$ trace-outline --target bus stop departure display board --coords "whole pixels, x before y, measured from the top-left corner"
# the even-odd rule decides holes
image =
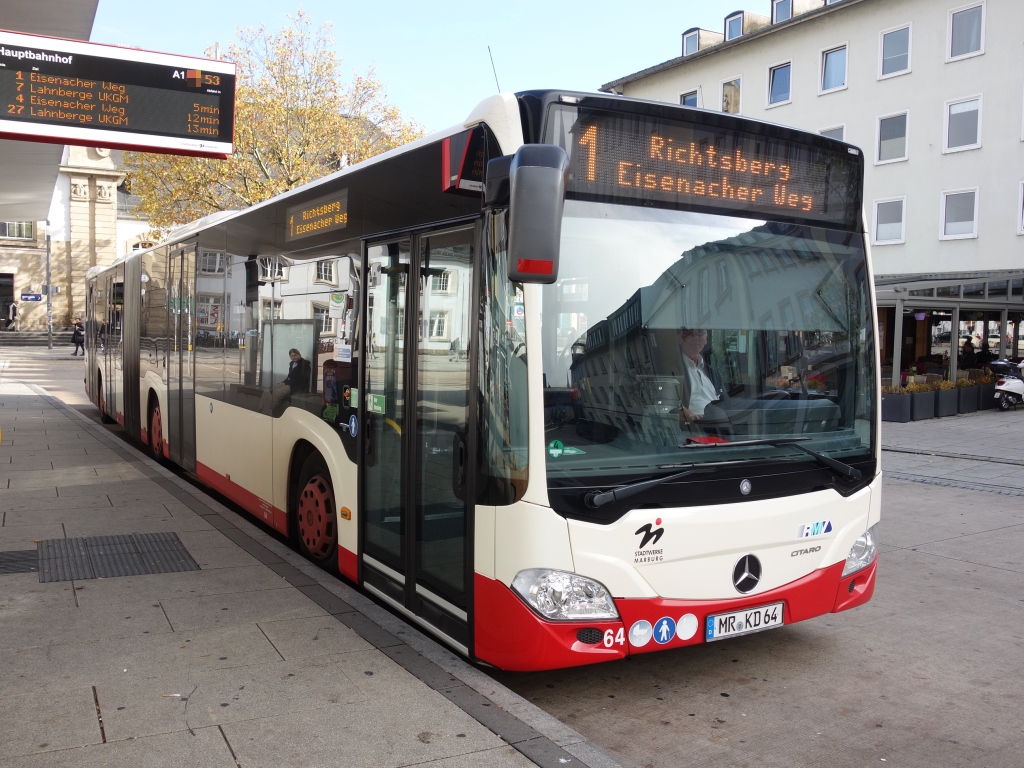
[[[801,142],[774,135],[770,125],[759,131],[723,128],[699,123],[700,114],[693,122],[662,119],[648,115],[559,107],[554,107],[548,118],[548,141],[564,146],[570,158],[569,196],[585,199],[696,208],[776,220],[800,220],[855,229],[860,224],[862,159],[858,150],[811,135]]]
[[[0,137],[17,139],[222,158],[229,156],[233,149],[235,65],[231,63],[0,31]]]

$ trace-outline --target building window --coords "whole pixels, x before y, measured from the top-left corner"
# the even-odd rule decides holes
[[[737,77],[722,82],[722,111],[731,114],[740,114],[741,87],[741,78]]]
[[[313,315],[318,332],[325,335],[332,335],[334,331],[334,318],[330,317],[328,307],[321,305],[313,305]]]
[[[945,147],[944,152],[960,151],[981,147],[981,95],[967,99],[946,103]]]
[[[941,220],[940,239],[960,239],[977,237],[978,188],[968,190],[944,191],[941,197]]]
[[[429,323],[429,338],[432,340],[447,340],[449,333],[449,312],[444,310],[435,310],[430,312]]]
[[[743,14],[738,14],[727,18],[725,23],[726,31],[726,40],[728,41],[739,37],[742,35],[743,19]]]
[[[223,328],[222,324],[223,320],[223,297],[220,295],[203,295],[201,294],[197,296],[196,306],[197,308],[197,322],[200,327],[216,328],[218,331]],[[230,296],[227,301],[230,302]]]
[[[283,319],[283,300],[275,300],[272,302],[268,299],[261,299],[261,319],[268,322],[271,318],[271,312],[275,320]]]
[[[876,201],[874,208],[874,234],[873,243],[878,244],[895,244],[905,242],[905,197],[896,199]]]
[[[316,273],[315,282],[335,285],[335,260],[322,260],[316,262]]]
[[[445,271],[440,274],[431,275],[431,292],[437,294],[448,294],[454,291],[455,285],[455,275],[450,271]]]
[[[226,263],[227,259],[226,254],[219,252],[202,251],[200,258],[200,273],[206,275],[224,275],[226,271]]]
[[[281,261],[272,256],[259,257],[260,273],[260,280],[266,282],[283,281],[287,280],[287,275],[286,268]]]
[[[879,79],[906,73],[910,71],[911,34],[911,25],[881,33],[881,43],[880,47],[881,53]]]
[[[684,35],[683,40],[683,55],[687,56],[697,52],[699,49],[699,34],[697,31]]]
[[[949,11],[948,34],[949,40],[947,61],[955,60],[981,54],[984,50],[984,37],[985,3],[983,2]]]
[[[680,95],[680,104],[684,106],[693,107],[697,107],[697,91],[695,90]]]
[[[769,106],[775,106],[791,102],[791,61],[787,63],[769,68],[768,98]]]
[[[819,134],[826,137],[842,141],[845,141],[845,124],[819,130]]]
[[[11,239],[34,239],[34,226],[32,222],[0,222],[0,237]]]
[[[876,157],[876,164],[895,162],[907,159],[907,139],[908,113],[903,113],[884,117],[878,118],[878,137]]]
[[[847,45],[821,51],[821,71],[820,92],[825,93],[845,88],[847,84]]]
[[[772,10],[773,12],[773,23],[778,23],[789,20],[792,16],[792,0],[773,0]]]

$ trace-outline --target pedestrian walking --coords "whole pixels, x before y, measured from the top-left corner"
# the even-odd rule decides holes
[[[80,348],[82,352],[82,357],[84,354],[85,326],[80,316],[76,318],[76,320],[72,336],[72,341],[75,346],[75,351],[73,352],[73,356],[77,356]]]
[[[450,348],[450,354],[449,361],[458,361],[461,351],[461,344],[460,340],[457,336],[451,343]]]
[[[12,331],[20,331],[19,320],[19,307],[17,301],[12,301],[9,307],[8,314],[8,323],[7,330]]]

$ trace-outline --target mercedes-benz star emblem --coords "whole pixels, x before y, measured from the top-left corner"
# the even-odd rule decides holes
[[[736,564],[733,571],[733,583],[738,592],[745,594],[753,590],[758,584],[761,578],[762,568],[761,564],[757,557],[751,554],[742,556]]]
[[[740,491],[742,495],[749,495],[752,489],[752,485],[749,479],[743,479],[740,484]]]

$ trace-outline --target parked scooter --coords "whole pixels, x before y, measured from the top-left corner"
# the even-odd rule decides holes
[[[1018,364],[1006,359],[991,362],[989,366],[993,372],[999,376],[995,389],[995,398],[1001,411],[1005,411],[1024,402],[1024,361]]]

